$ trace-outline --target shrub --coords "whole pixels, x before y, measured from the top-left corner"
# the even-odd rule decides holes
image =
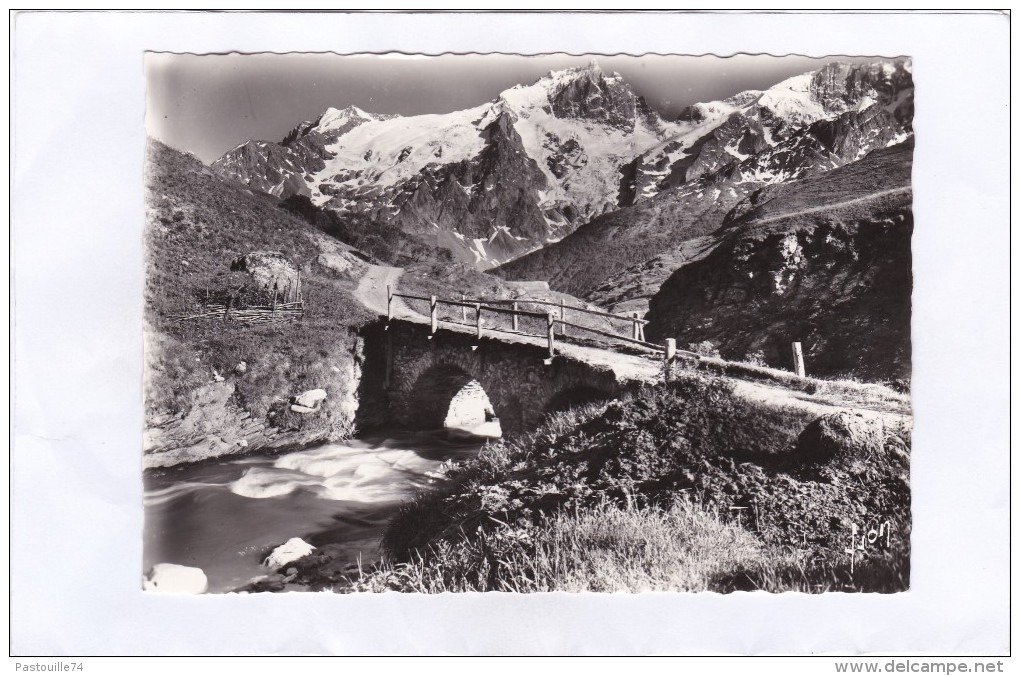
[[[764,351],[760,350],[755,351],[747,354],[743,360],[745,363],[756,366],[764,367],[768,366]]]
[[[720,354],[715,344],[710,341],[706,340],[698,343],[692,343],[688,345],[688,350],[702,356],[709,357],[720,358]]]

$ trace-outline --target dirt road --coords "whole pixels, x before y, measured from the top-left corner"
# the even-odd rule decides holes
[[[808,208],[802,210],[780,214],[754,221],[755,224],[762,224],[802,215],[814,213],[825,212],[838,208],[854,204],[868,202],[889,195],[908,192],[913,189],[908,186],[879,191],[868,195],[839,202]]]
[[[403,272],[402,268],[395,267],[370,265],[359,283],[354,295],[356,299],[368,308],[380,314],[386,314],[388,301],[387,285],[396,293],[398,286],[398,282]],[[394,299],[394,317],[418,316],[407,307],[400,299]]]

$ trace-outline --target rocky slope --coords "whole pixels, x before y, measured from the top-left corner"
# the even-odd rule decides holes
[[[912,194],[910,186],[913,145],[910,141],[874,151],[859,161],[823,174],[761,189],[732,212],[712,253],[683,265],[665,281],[649,305],[647,333],[652,340],[675,337],[681,345],[711,340],[727,359],[741,359],[756,353],[769,365],[791,369],[790,342],[802,341],[809,375],[828,376],[848,373],[870,380],[910,379],[910,350]]]
[[[832,63],[815,72],[791,78],[763,92],[744,92],[723,101],[689,107],[680,116],[682,122],[699,124],[702,134],[673,139],[639,157],[634,169],[634,204],[594,219],[560,241],[501,266],[496,273],[509,279],[548,279],[553,288],[594,300],[610,298],[637,307],[657,288],[645,278],[646,270],[659,268],[655,260],[687,260],[685,241],[715,232],[732,209],[760,188],[823,173],[859,160],[873,150],[902,142],[912,133],[913,92],[909,61],[883,62],[859,65]],[[636,296],[622,296],[615,291],[622,287],[634,287]]]

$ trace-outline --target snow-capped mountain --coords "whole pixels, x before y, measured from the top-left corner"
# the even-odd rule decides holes
[[[621,168],[645,151],[680,132],[682,126],[662,120],[616,73],[606,75],[595,62],[585,67],[553,72],[530,85],[512,87],[494,100],[464,111],[408,117],[375,115],[356,108],[326,111],[319,119],[301,124],[279,144],[252,140],[228,152],[213,165],[218,172],[274,195],[306,194],[319,206],[334,210],[361,212],[435,241],[484,269],[565,235],[591,217],[620,207]]]
[[[212,166],[220,173],[277,196],[306,195],[318,206],[336,211],[362,213],[452,250],[458,258],[487,269],[566,237],[586,222],[681,187],[699,199],[710,199],[729,184],[778,182],[841,165],[908,134],[913,101],[909,62],[880,62],[865,65],[831,64],[815,72],[792,78],[764,91],[741,92],[722,101],[696,104],[685,109],[675,121],[663,120],[617,73],[605,74],[597,64],[550,73],[531,85],[518,85],[477,107],[445,114],[400,117],[372,114],[356,108],[330,109],[317,119],[301,123],[279,143],[249,141],[228,152]]]
[[[807,178],[859,161],[877,150],[909,142],[912,136],[913,91],[908,61],[856,65],[830,64],[818,71],[784,81],[764,92],[745,92],[723,101],[693,105],[681,113],[679,123],[700,124],[702,132],[669,141],[634,162],[634,203],[594,219],[561,240],[499,267],[497,273],[511,280],[547,279],[552,288],[610,306],[640,311],[672,270],[667,266],[689,260],[688,241],[716,233],[758,190]],[[805,206],[823,208],[831,195]]]
[[[635,165],[635,202],[731,166],[739,166],[743,179],[769,183],[801,178],[813,170],[827,170],[858,159],[871,150],[895,140],[902,141],[910,131],[913,111],[913,87],[909,60],[863,64],[831,63],[818,70],[789,78],[764,91],[746,91],[721,101],[691,105],[679,113],[679,122],[697,125],[693,131],[672,139],[644,154]],[[863,136],[839,140],[840,147],[815,155],[807,147],[817,148],[811,137],[829,137],[834,143],[847,127]],[[849,143],[858,146],[854,154],[842,152]],[[862,118],[872,123],[862,125]]]

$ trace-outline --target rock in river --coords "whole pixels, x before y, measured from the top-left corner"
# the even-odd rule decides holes
[[[274,569],[280,568],[309,554],[316,548],[299,538],[295,537],[273,550],[263,563],[267,567]]]
[[[208,588],[208,580],[204,572],[199,568],[169,563],[159,563],[154,566],[143,582],[143,590],[148,591],[166,593],[199,594],[205,593]]]

